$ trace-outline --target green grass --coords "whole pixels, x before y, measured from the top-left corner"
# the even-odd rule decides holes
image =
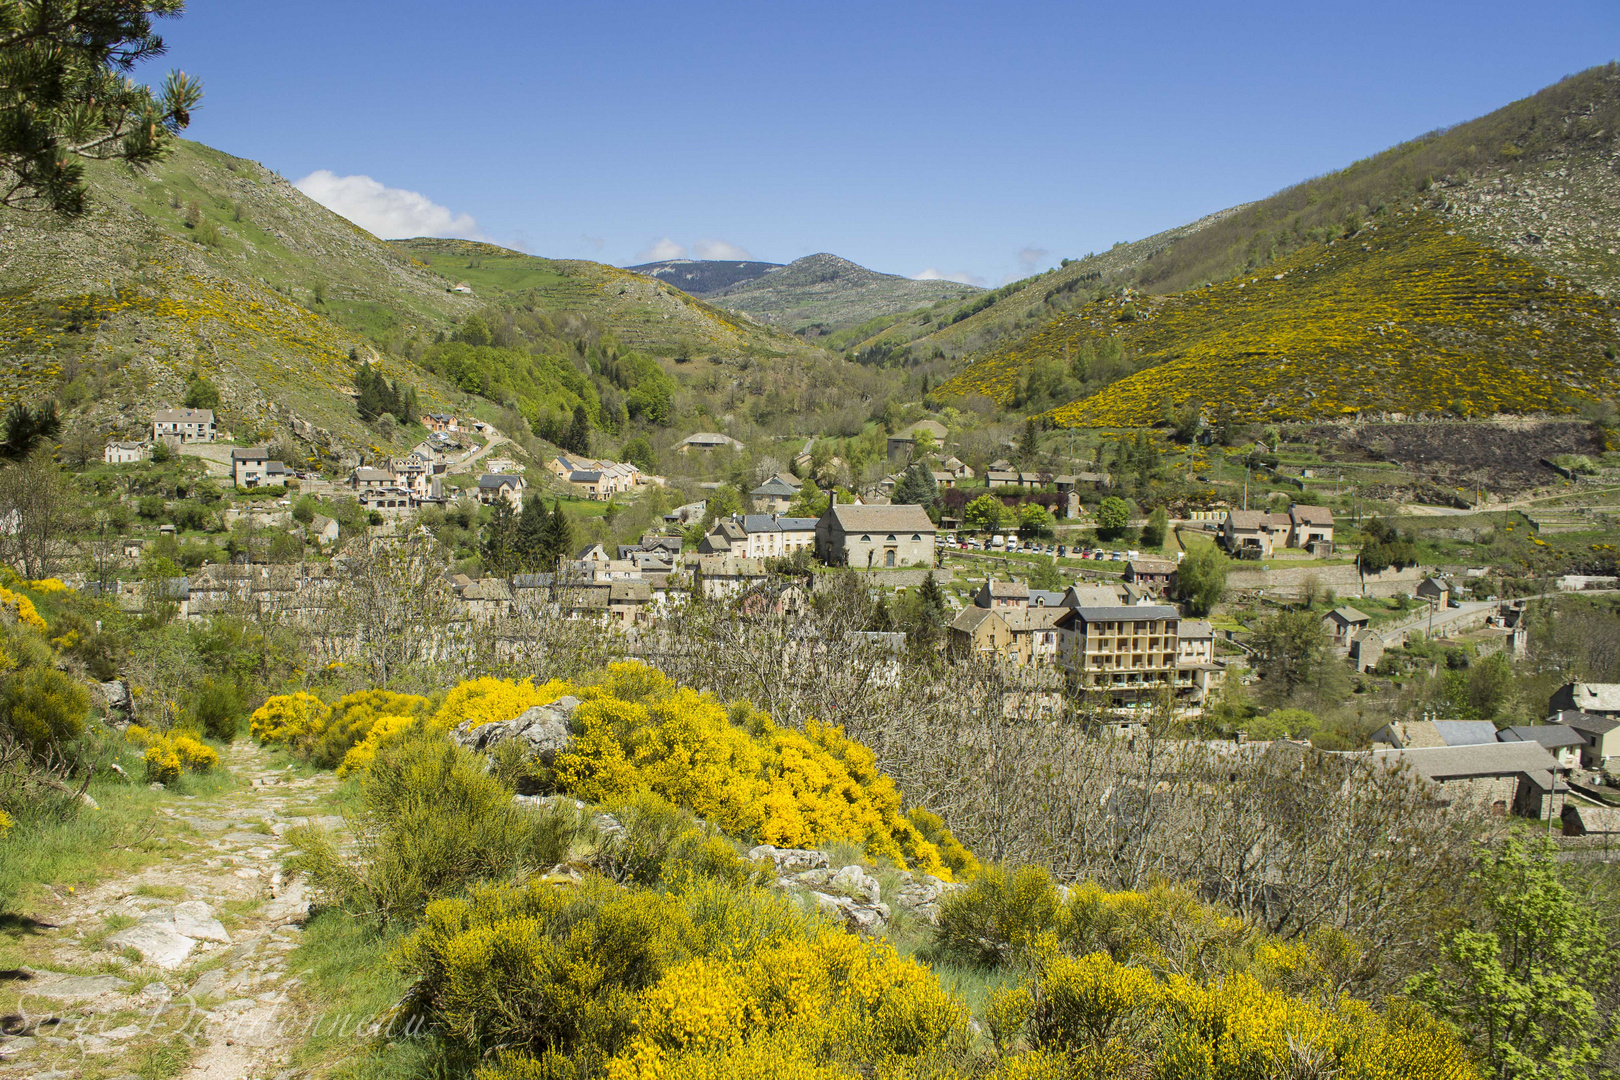
[[[437,1041],[429,1037],[393,1040],[374,1039],[368,1042],[353,1033],[357,1023],[380,1020],[397,1004],[407,985],[388,959],[399,935],[380,933],[342,910],[323,910],[306,925],[298,946],[289,959],[289,969],[302,975],[309,995],[299,1004],[318,1013],[319,1021],[292,1054],[293,1067],[337,1078],[392,1080],[436,1075],[440,1056]]]

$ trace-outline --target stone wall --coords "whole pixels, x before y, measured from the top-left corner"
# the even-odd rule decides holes
[[[1353,563],[1326,567],[1275,567],[1267,569],[1249,569],[1236,566],[1228,573],[1228,589],[1240,591],[1264,590],[1267,596],[1295,600],[1302,596],[1306,579],[1314,576],[1319,589],[1333,589],[1339,596],[1364,596],[1384,598],[1400,595],[1410,595],[1429,572],[1417,567],[1400,570],[1390,569],[1363,577]]]
[[[862,579],[872,584],[895,588],[920,586],[930,571],[926,568],[916,568],[878,569],[870,571],[858,570]],[[953,581],[953,571],[948,568],[934,568],[932,572],[937,582],[943,586]],[[821,591],[830,586],[831,574],[817,574],[813,576],[814,591]]]

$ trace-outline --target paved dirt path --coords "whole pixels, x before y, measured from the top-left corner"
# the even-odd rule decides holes
[[[85,889],[52,918],[58,925],[38,928],[28,946],[28,966],[0,975],[9,1006],[0,1047],[0,1078],[27,1077],[37,1080],[130,1080],[153,1075],[198,1080],[274,1078],[297,1042],[287,1002],[299,982],[285,967],[309,908],[301,882],[284,877],[285,830],[324,812],[318,801],[336,785],[329,772],[306,778],[270,768],[264,750],[238,741],[225,758],[239,784],[222,796],[178,798],[160,808],[159,832],[173,854],[138,873]],[[342,819],[317,816],[314,820],[334,828]]]

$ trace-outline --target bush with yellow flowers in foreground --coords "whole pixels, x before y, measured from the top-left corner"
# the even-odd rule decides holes
[[[784,847],[813,847],[840,840],[861,844],[874,857],[945,878],[971,876],[977,863],[936,816],[920,808],[903,812],[901,791],[878,769],[872,752],[834,726],[809,722],[803,730],[777,727],[768,716],[744,704],[725,705],[710,695],[679,686],[652,667],[637,663],[616,663],[594,684],[551,681],[543,684],[489,677],[468,681],[448,691],[436,711],[424,699],[377,690],[348,695],[331,708],[307,693],[272,697],[252,715],[251,730],[263,743],[284,746],[344,775],[366,767],[383,743],[419,725],[439,732],[511,720],[529,708],[572,695],[582,700],[573,717],[574,741],[543,774],[544,787],[602,804],[647,790],[699,815],[730,835]]]
[[[1150,1077],[1166,1080],[1261,1080],[1268,1077],[1332,1077],[1353,1080],[1478,1080],[1479,1074],[1452,1032],[1419,1008],[1399,1002],[1382,1011],[1318,985],[1300,994],[1278,989],[1259,968],[1207,979],[1120,962],[1104,951],[1046,954],[1025,976],[994,993],[981,1011],[986,1040],[974,1041],[967,1008],[923,964],[899,956],[889,944],[843,933],[780,895],[699,875],[674,888],[616,887],[599,878],[571,888],[539,882],[473,886],[465,896],[434,901],[394,957],[411,984],[402,1006],[404,1019],[437,1035],[459,1055],[483,1061],[478,1080],[757,1078],[777,1077],[1044,1080]],[[1113,902],[1152,906],[1153,901],[1132,893]]]
[[[542,884],[473,888],[465,898],[436,901],[398,952],[398,964],[413,982],[403,1007],[406,1017],[491,1062],[478,1072],[486,1080],[593,1075],[618,1080],[736,1075],[743,1060],[771,1063],[774,1076],[851,1076],[838,1063],[881,1062],[901,1076],[917,1062],[966,1051],[968,1013],[921,964],[900,957],[886,944],[863,941],[808,915],[790,898],[699,878],[679,892],[617,887],[595,878],[574,890]]]
[[[147,780],[165,783],[171,782],[182,773],[204,773],[217,768],[220,763],[218,753],[193,735],[183,731],[155,732],[132,723],[125,731],[126,740],[143,749]]]

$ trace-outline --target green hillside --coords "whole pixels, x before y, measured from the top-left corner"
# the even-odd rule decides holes
[[[876,272],[834,255],[821,252],[710,294],[708,298],[717,305],[816,339],[868,321],[893,316],[926,304],[954,302],[981,292],[977,287],[944,280],[920,280]]]
[[[981,360],[939,391],[943,394],[973,392],[1039,409],[1049,404],[1039,396],[1064,379],[1083,389],[1099,355],[1115,350],[1130,373],[1082,400],[1056,406],[1052,417],[1063,425],[1149,425],[1163,417],[1165,405],[1194,403],[1247,420],[1328,418],[1364,412],[1449,413],[1464,416],[1568,411],[1581,400],[1616,392],[1615,342],[1620,341],[1620,305],[1552,276],[1529,261],[1481,246],[1427,212],[1412,212],[1363,228],[1354,240],[1306,249],[1268,266],[1266,273],[1161,298],[1135,293],[1093,301]]]
[[[1081,261],[1032,281],[973,316],[985,326],[967,366],[941,390],[946,395],[975,393],[1070,424],[1150,423],[1161,416],[1165,401],[1227,405],[1246,417],[1324,417],[1365,411],[1503,413],[1568,410],[1613,390],[1614,310],[1605,298],[1620,295],[1620,256],[1612,238],[1620,226],[1620,182],[1611,163],[1620,111],[1620,68],[1610,65],[1583,73],[1475,121],[1414,140],[1347,168],[1138,245],[1106,271]],[[912,339],[905,348],[954,354],[939,343],[956,327]]]
[[[172,155],[145,173],[90,162],[91,212],[76,222],[0,209],[0,404],[57,397],[72,420],[110,437],[144,431],[152,410],[180,402],[193,371],[207,376],[221,391],[221,423],[239,440],[270,439],[293,431],[332,456],[379,443],[383,435],[359,419],[353,402],[355,357],[365,357],[388,378],[415,388],[423,410],[472,407],[474,396],[518,407],[536,423],[583,402],[599,424],[642,413],[649,394],[672,394],[632,350],[674,360],[700,356],[762,360],[827,354],[782,331],[715,309],[655,280],[597,263],[539,259],[487,245],[455,241],[384,242],[315,203],[262,165],[184,140]],[[469,315],[494,308],[521,313],[536,333],[464,346],[454,341]],[[605,373],[574,344],[612,342],[601,356],[628,357]],[[500,329],[511,317],[490,319]]]
[[[220,387],[222,421],[238,438],[270,437],[299,419],[320,430],[313,439],[333,451],[375,440],[352,408],[352,354],[366,354],[386,374],[416,387],[423,408],[443,407],[451,400],[451,388],[387,353],[385,343],[447,325],[474,306],[473,300],[450,293],[444,280],[344,219],[322,208],[263,166],[192,142],[181,142],[174,154],[143,174],[108,164],[89,163],[92,209],[84,219],[66,224],[45,216],[0,210],[0,352],[7,358],[0,380],[0,401],[37,400],[54,395],[103,434],[142,430],[152,409],[179,402],[192,370],[205,374]]]
[[[420,238],[393,242],[394,248],[455,283],[466,283],[482,301],[500,303],[516,301],[580,319],[610,330],[622,345],[667,357],[690,357],[709,354],[771,356],[805,351],[805,345],[790,335],[714,307],[656,279],[605,264],[575,260],[551,260],[471,241]]]

